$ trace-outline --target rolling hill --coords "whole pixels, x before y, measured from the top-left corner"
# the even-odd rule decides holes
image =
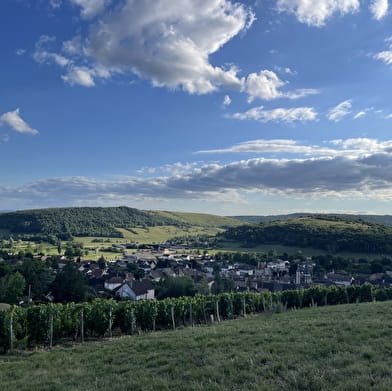
[[[162,226],[187,227],[196,226],[214,228],[226,228],[232,226],[237,226],[241,224],[238,220],[206,214],[148,211],[125,207],[71,207],[69,208],[58,208],[27,210],[0,214],[0,236],[7,238],[11,235],[27,235],[31,236],[48,235],[53,235],[63,239],[67,239],[72,236],[119,237],[124,237],[120,229],[130,229],[138,227],[153,227]]]
[[[289,246],[295,246],[316,248],[331,252],[348,251],[375,254],[392,254],[392,227],[375,223],[365,221],[350,217],[342,217],[331,215],[315,215],[313,216],[299,217],[288,220],[281,220],[263,223],[256,225],[245,225],[231,228],[219,235],[222,240],[238,242],[243,245],[249,247],[265,244],[277,244]]]
[[[319,216],[323,214],[300,212],[295,213],[276,215],[255,215],[233,216],[230,217],[240,221],[244,223],[248,223],[255,224],[274,221],[285,220],[289,220],[300,217],[308,217],[317,215]],[[355,215],[351,214],[324,214],[326,216],[334,216],[346,218],[355,218],[370,222],[391,226],[392,226],[392,215],[375,215],[359,214]]]

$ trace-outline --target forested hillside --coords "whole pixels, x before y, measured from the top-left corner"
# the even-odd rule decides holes
[[[256,225],[245,225],[229,229],[220,235],[221,239],[239,242],[245,246],[251,247],[262,244],[279,244],[291,246],[297,246],[319,248],[330,252],[345,251],[384,254],[388,254],[392,253],[392,227],[374,223],[368,222],[358,219],[346,217],[319,215],[320,216],[301,217],[289,220],[264,223]]]
[[[60,237],[67,236],[103,236],[120,237],[123,235],[115,228],[129,228],[140,226],[177,225],[178,221],[169,217],[162,216],[158,214],[127,207],[109,207],[105,208],[97,207],[83,207],[77,208],[73,207],[71,208],[60,208],[31,210],[0,214],[0,230],[5,234],[30,234],[55,235]]]
[[[6,238],[10,235],[53,235],[65,240],[73,236],[123,237],[123,234],[117,228],[130,229],[137,227],[171,226],[182,227],[190,227],[190,225],[224,227],[242,224],[236,220],[224,217],[210,215],[153,211],[145,211],[127,207],[70,207],[68,208],[61,208],[43,209],[20,211],[0,214],[0,237]]]
[[[298,213],[275,215],[262,215],[234,216],[231,217],[245,223],[257,224],[260,223],[269,222],[281,220],[289,220],[300,217],[320,216],[320,214],[314,213],[302,213]],[[347,218],[351,219],[355,218],[363,220],[368,222],[372,222],[385,225],[392,226],[392,215],[366,215],[360,214],[356,215],[344,214],[325,214],[325,216],[333,216]]]

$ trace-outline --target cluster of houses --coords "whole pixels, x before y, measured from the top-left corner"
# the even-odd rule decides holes
[[[315,265],[310,259],[303,262],[298,260],[296,270],[290,270],[290,262],[279,259],[268,262],[260,262],[256,265],[232,263],[222,260],[218,261],[208,254],[200,255],[190,254],[177,249],[166,249],[160,251],[148,250],[131,252],[126,250],[123,258],[107,262],[106,266],[102,268],[95,262],[80,261],[79,270],[87,276],[90,285],[97,294],[109,294],[119,298],[129,298],[133,300],[155,299],[154,283],[169,277],[187,276],[193,279],[195,283],[205,280],[211,290],[218,272],[220,277],[232,280],[235,291],[249,291],[260,292],[268,290],[273,292],[292,289],[304,288],[314,285],[335,285],[346,286],[356,283],[370,282],[380,286],[392,286],[392,274],[384,274],[367,276],[364,280],[350,275],[334,273],[327,273],[323,276],[316,278],[313,272]],[[144,277],[136,276],[129,270],[138,270]]]

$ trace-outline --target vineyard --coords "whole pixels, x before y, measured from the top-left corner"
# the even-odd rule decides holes
[[[131,335],[136,333],[199,325],[238,317],[253,313],[317,306],[388,300],[392,299],[392,288],[380,290],[366,284],[361,286],[339,287],[314,287],[303,290],[286,291],[274,293],[269,292],[257,293],[250,292],[188,297],[158,301],[146,301],[134,302],[97,299],[91,302],[62,304],[34,305],[27,307],[14,306],[7,310],[0,310],[0,347],[5,352],[39,345],[50,346],[71,340],[83,342],[84,340],[125,335]]]

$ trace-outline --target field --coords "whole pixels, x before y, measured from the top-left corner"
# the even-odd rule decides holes
[[[238,220],[232,218],[208,214],[198,213],[174,212],[158,211],[154,213],[161,215],[159,216],[174,218],[180,222],[193,225],[204,227],[221,227],[226,226],[228,227],[233,226],[238,226],[244,224],[244,223]]]
[[[134,229],[137,235],[127,230],[118,229],[124,233],[125,238],[103,237],[79,237],[75,238],[75,242],[82,242],[85,249],[88,249],[88,254],[81,257],[86,260],[98,260],[102,255],[107,259],[112,259],[121,258],[121,252],[102,251],[101,248],[108,248],[115,244],[120,244],[125,242],[144,243],[159,243],[169,238],[176,236],[203,234],[212,234],[218,230],[213,228],[205,229],[196,227],[191,228],[187,231],[171,226],[164,227],[138,228]],[[292,255],[300,254],[310,257],[325,254],[326,250],[315,249],[307,247],[289,246],[274,244],[259,245],[254,247],[243,247],[240,243],[232,242],[221,242],[216,248],[207,250],[210,254],[214,254],[218,252],[254,252],[267,253],[273,249],[279,255],[285,253]],[[47,243],[43,243],[38,245],[33,242],[21,241],[14,243],[14,252],[30,250],[34,253],[38,253],[42,252],[47,255],[58,255],[57,247]],[[374,254],[346,252],[338,252],[333,255],[351,258],[363,258],[371,260],[382,255]],[[203,249],[198,250],[203,252]]]
[[[103,248],[109,248],[114,244],[128,243],[145,244],[161,243],[174,237],[181,236],[212,235],[223,231],[223,229],[214,227],[203,227],[199,226],[187,227],[182,228],[173,226],[154,226],[156,227],[136,228],[129,230],[118,228],[117,230],[121,232],[124,236],[123,238],[113,237],[75,237],[74,241],[83,243],[84,248],[89,252],[81,257],[86,260],[96,260],[103,256],[107,259],[112,259],[121,258],[122,253],[113,251],[102,251]],[[46,255],[58,255],[57,247],[48,243],[37,244],[33,242],[23,241],[15,241],[13,244],[13,252],[17,253],[20,251],[29,251],[35,254],[43,252]],[[64,248],[65,242],[62,243]]]
[[[392,390],[392,302],[383,302],[332,306],[260,315],[213,325],[125,337],[109,341],[87,343],[75,346],[56,348],[49,352],[40,351],[0,357],[0,387],[9,391],[109,390],[113,391],[128,390],[147,391],[164,390],[219,391],[234,390],[238,391],[285,390],[343,390],[347,391]]]
[[[173,226],[155,226],[157,227],[137,228],[133,228],[132,231],[124,229],[117,229],[123,233],[124,237],[128,242],[143,243],[160,243],[165,241],[174,237],[183,236],[208,235],[213,235],[224,230],[219,228],[213,227],[207,227],[195,226],[187,228],[181,228]]]

